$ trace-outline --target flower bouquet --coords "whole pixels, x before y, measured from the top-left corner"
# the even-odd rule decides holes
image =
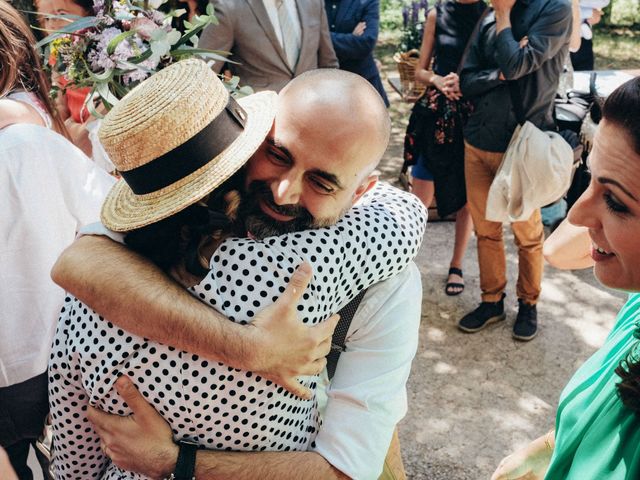
[[[83,17],[72,15],[58,15],[71,23],[38,42],[38,46],[45,47],[45,56],[54,72],[65,77],[67,86],[75,88],[90,87],[86,105],[91,114],[98,118],[103,117],[96,109],[96,104],[101,103],[107,111],[140,82],[157,71],[180,59],[193,56],[225,62],[224,52],[201,49],[197,47],[197,34],[208,25],[217,22],[213,12],[213,6],[209,4],[204,15],[196,15],[191,22],[185,22],[186,31],[182,33],[171,27],[172,18],[183,14],[183,9],[165,13],[156,9],[164,2],[153,3],[146,0],[95,0],[93,6],[94,15]],[[232,91],[237,85],[238,79],[232,79],[226,83]]]

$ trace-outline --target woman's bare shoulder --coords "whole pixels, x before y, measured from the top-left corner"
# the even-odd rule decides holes
[[[25,103],[10,99],[4,98],[0,100],[0,129],[13,124],[22,123],[37,124],[35,125],[45,126],[42,118],[33,107]]]

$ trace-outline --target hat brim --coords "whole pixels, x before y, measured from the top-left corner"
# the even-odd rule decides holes
[[[178,181],[160,190],[144,195],[135,195],[124,180],[120,179],[111,189],[102,205],[101,218],[103,225],[114,231],[123,232],[139,228],[157,222],[174,214],[195,203],[215,189],[240,169],[260,146],[271,129],[275,115],[277,96],[276,92],[264,91],[239,99],[238,102],[248,114],[244,130],[231,145],[204,166]]]

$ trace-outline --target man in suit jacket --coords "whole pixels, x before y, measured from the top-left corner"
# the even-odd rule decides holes
[[[367,79],[376,89],[380,94],[387,106],[390,106],[380,78],[379,72],[374,60],[373,53],[377,41],[379,28],[379,0],[325,0],[325,4],[333,46],[337,55],[341,69],[355,73]]]
[[[306,71],[318,68],[337,68],[338,64],[329,33],[326,14],[321,0],[212,0],[213,8],[220,24],[208,26],[203,32],[199,44],[201,48],[227,51],[231,53],[228,59],[236,63],[228,63],[233,74],[239,76],[241,85],[250,85],[255,91],[268,90],[280,91],[291,79]],[[289,63],[282,41],[283,35],[278,12],[278,8],[287,8],[293,22],[293,33],[299,46],[297,61],[293,66]],[[219,72],[224,64],[218,61],[213,68]]]

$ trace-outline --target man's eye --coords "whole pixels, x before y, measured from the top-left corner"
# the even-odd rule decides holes
[[[285,165],[289,164],[289,159],[284,155],[281,152],[273,150],[269,150],[268,153],[270,158],[273,162],[281,165]]]
[[[333,193],[334,189],[334,188],[328,185],[323,181],[313,178],[308,179],[314,188],[322,193]]]

